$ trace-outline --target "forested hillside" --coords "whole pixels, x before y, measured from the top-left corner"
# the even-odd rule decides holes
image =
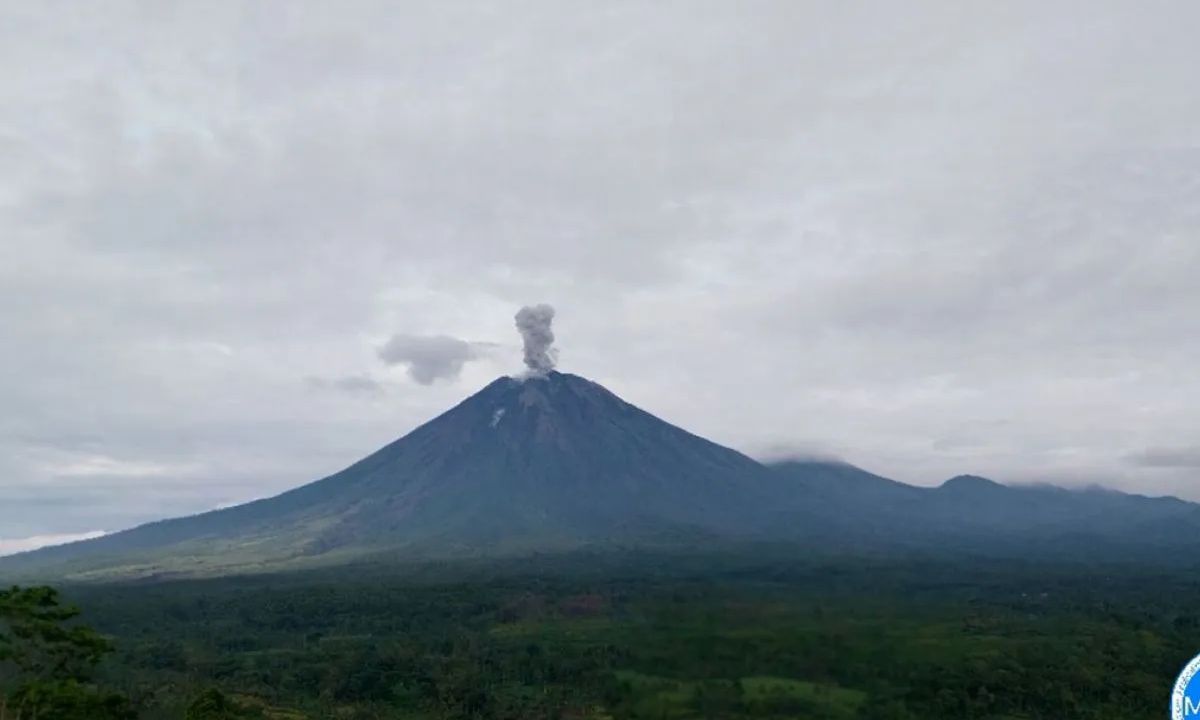
[[[1200,644],[1200,618],[1190,601],[1198,589],[1193,581],[1128,568],[850,561],[790,561],[725,557],[548,560],[496,565],[371,568],[288,576],[69,588],[67,593],[117,648],[98,676],[105,687],[129,696],[143,718],[558,718],[782,718],[842,720],[1039,719],[1132,720],[1161,717],[1173,677]]]

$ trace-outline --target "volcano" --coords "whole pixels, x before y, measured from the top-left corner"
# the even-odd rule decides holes
[[[1171,498],[1151,498],[1098,489],[1066,490],[1049,486],[1007,486],[974,476],[955,477],[939,487],[915,487],[872,474],[845,463],[810,461],[766,465],[660,420],[583,377],[552,371],[524,379],[501,377],[455,407],[340,472],[272,498],[189,517],[160,521],[96,539],[0,558],[0,576],[91,579],[220,574],[296,568],[380,558],[421,560],[509,556],[603,548],[693,550],[766,541],[801,551],[963,553],[992,556],[1125,559],[1138,562],[1190,556],[1200,536],[1200,506]]]
[[[418,558],[560,550],[595,544],[634,543],[669,544],[706,538],[752,536],[772,512],[776,479],[767,468],[744,455],[684,431],[628,403],[596,383],[575,375],[553,372],[524,379],[500,377],[452,409],[342,471],[278,496],[190,517],[157,522],[94,540],[46,549],[7,559],[4,566],[62,564],[93,572],[120,568],[123,573],[213,571],[353,557],[386,550]]]

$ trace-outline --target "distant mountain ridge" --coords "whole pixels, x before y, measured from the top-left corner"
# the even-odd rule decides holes
[[[1111,560],[1169,560],[1168,554],[1200,546],[1200,506],[1172,497],[1145,497],[1102,488],[1066,489],[1048,484],[1009,486],[979,476],[959,475],[936,487],[911,486],[867,473],[851,466],[831,466],[825,463],[785,462],[772,466],[773,471],[816,493],[820,499],[814,506],[794,508],[796,515],[808,518],[810,535],[823,534],[839,543],[861,547],[868,537],[895,549],[923,550],[958,549],[991,556]],[[812,512],[815,507],[837,510]]]
[[[0,558],[0,577],[36,574],[91,578],[221,574],[343,562],[364,557],[442,558],[564,551],[582,547],[702,547],[714,543],[763,540],[834,549],[931,550],[952,546],[992,554],[1110,552],[1149,554],[1197,543],[1200,506],[1173,499],[1153,499],[1107,491],[1069,491],[1051,487],[1010,487],[972,476],[955,477],[938,488],[915,488],[838,462],[796,461],[766,465],[660,420],[587,379],[563,372],[527,379],[499,378],[455,407],[340,472],[275,497],[194,516],[156,522],[97,539]]]

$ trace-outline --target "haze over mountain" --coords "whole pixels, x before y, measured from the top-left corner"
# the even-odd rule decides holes
[[[1138,558],[1194,543],[1200,524],[1200,506],[1173,499],[1153,499],[1107,491],[1070,491],[1049,487],[1011,487],[964,475],[934,489],[910,487],[842,463],[811,461],[766,465],[660,420],[587,379],[542,368],[527,378],[501,377],[450,410],[340,472],[278,496],[204,514],[154,523],[104,537],[0,559],[0,576],[38,574],[91,578],[224,573],[341,562],[375,556],[412,559],[507,555],[609,547],[708,548],[731,542],[769,541],[795,544],[798,553],[814,548],[843,551],[944,551],[950,547],[976,553],[1041,556],[1103,552]]]

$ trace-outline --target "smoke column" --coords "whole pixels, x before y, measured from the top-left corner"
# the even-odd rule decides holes
[[[557,352],[551,348],[555,338],[551,325],[555,314],[554,307],[545,304],[522,307],[515,316],[516,326],[523,337],[524,353],[524,362],[531,376],[543,376],[555,368]]]

